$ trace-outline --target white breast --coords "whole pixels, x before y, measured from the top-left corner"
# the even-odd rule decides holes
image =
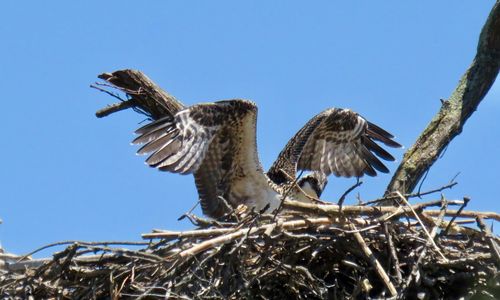
[[[250,208],[254,208],[259,211],[269,204],[272,211],[278,207],[280,203],[280,195],[269,186],[268,179],[264,173],[259,160],[257,152],[255,123],[256,113],[250,113],[241,120],[242,124],[241,133],[241,140],[238,151],[239,156],[238,159],[239,166],[244,176],[235,179],[231,186],[231,199],[233,203],[242,203],[246,205]]]

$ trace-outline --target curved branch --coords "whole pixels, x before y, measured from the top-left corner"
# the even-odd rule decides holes
[[[127,70],[119,70],[112,73],[103,73],[97,77],[109,83],[104,85],[117,89],[127,94],[130,98],[130,100],[111,105],[96,112],[97,117],[103,117],[118,111],[128,108],[133,108],[145,114],[153,119],[157,119],[169,115],[173,115],[185,106],[178,101],[174,97],[163,90],[159,87],[141,71],[125,69]]]
[[[454,91],[448,100],[442,102],[441,109],[420,136],[415,143],[405,154],[402,161],[386,190],[386,194],[396,191],[406,194],[411,192],[425,173],[434,163],[453,138],[460,134],[466,121],[476,109],[496,79],[500,66],[500,0],[497,0],[481,32],[479,39],[477,53],[471,65],[462,77]]]

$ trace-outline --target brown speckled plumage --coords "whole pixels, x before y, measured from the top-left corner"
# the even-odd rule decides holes
[[[298,170],[310,170],[323,172],[326,176],[331,175],[347,177],[360,177],[364,175],[375,176],[377,170],[385,173],[389,171],[384,165],[374,154],[385,160],[391,161],[395,159],[373,140],[379,141],[390,147],[401,147],[393,138],[391,134],[370,122],[351,110],[345,109],[332,108],[324,111],[313,118],[290,140],[268,172],[268,177],[280,177],[280,173],[284,172],[293,177]]]
[[[312,170],[313,172],[300,181],[300,186],[306,188],[312,197],[319,197],[326,184],[326,177],[330,174],[347,177],[367,175],[374,176],[377,170],[387,173],[387,169],[374,154],[388,161],[394,158],[373,140],[379,141],[391,147],[399,147],[388,132],[371,123],[352,111],[333,108],[325,111],[312,118],[288,143],[268,172],[264,173],[257,155],[256,140],[256,126],[257,108],[254,103],[244,100],[227,100],[213,103],[203,103],[180,109],[163,118],[142,127],[135,132],[139,135],[132,143],[144,145],[138,150],[138,154],[150,154],[146,161],[147,164],[160,170],[183,174],[193,174],[204,214],[214,218],[222,217],[227,211],[227,204],[233,207],[242,204],[260,209],[269,203],[272,209],[277,207],[283,194],[291,188],[286,197],[293,199],[306,201],[301,190],[291,184],[298,170]]]

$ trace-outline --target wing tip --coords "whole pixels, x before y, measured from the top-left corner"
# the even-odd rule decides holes
[[[389,144],[385,144],[388,146],[394,148],[404,148],[402,149],[406,148],[401,144],[397,142],[393,139],[391,139],[391,143],[392,142],[389,146]]]

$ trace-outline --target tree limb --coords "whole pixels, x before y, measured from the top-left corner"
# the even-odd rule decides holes
[[[178,101],[171,95],[160,88],[150,79],[146,75],[139,71],[126,69],[127,70],[119,70],[112,73],[103,73],[97,77],[109,83],[111,88],[115,88],[127,94],[130,98],[130,100],[109,106],[96,112],[96,117],[103,117],[115,112],[131,107],[138,110],[152,119],[157,119],[169,115],[173,115],[185,106]],[[102,83],[97,85],[103,86]]]
[[[500,66],[500,0],[497,0],[480,34],[476,55],[471,65],[462,77],[454,91],[448,100],[442,102],[441,109],[420,136],[415,143],[405,154],[402,161],[386,190],[386,194],[396,191],[406,194],[411,192],[425,173],[439,157],[442,152],[449,144],[453,138],[460,134],[466,121],[476,109],[496,79]]]

